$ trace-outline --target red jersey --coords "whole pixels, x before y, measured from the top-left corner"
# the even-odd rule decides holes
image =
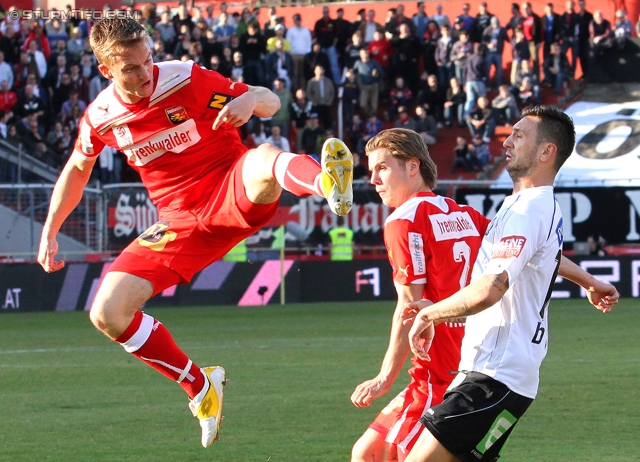
[[[384,228],[384,238],[393,272],[394,281],[403,285],[419,283],[425,284],[423,298],[436,302],[451,296],[469,283],[472,269],[489,221],[476,210],[468,206],[459,205],[454,201],[429,192],[417,194],[395,210],[386,220]],[[437,391],[440,397],[453,378],[451,372],[457,371],[460,359],[460,349],[465,324],[444,322],[436,326],[436,333],[431,349],[431,362],[422,361],[416,357],[412,358],[414,366],[409,372],[414,379],[430,383]]]
[[[135,104],[129,104],[122,101],[112,84],[100,93],[88,107],[80,123],[75,149],[89,158],[96,158],[106,144],[124,153],[130,165],[138,172],[154,203],[159,208],[184,208],[214,193],[229,169],[247,150],[241,141],[236,128],[225,124],[215,131],[212,126],[220,110],[234,98],[246,92],[248,88],[246,84],[233,82],[217,73],[200,67],[192,62],[169,61],[154,64],[154,90],[151,96]]]

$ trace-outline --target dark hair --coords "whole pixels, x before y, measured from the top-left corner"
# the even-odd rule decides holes
[[[566,114],[560,110],[552,106],[534,106],[523,109],[522,117],[534,117],[538,119],[537,130],[537,143],[548,142],[554,144],[557,148],[555,166],[557,172],[573,151],[575,143],[575,128],[572,119]]]

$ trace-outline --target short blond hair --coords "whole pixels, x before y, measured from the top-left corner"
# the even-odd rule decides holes
[[[142,42],[148,43],[148,33],[144,27],[137,21],[131,18],[105,18],[95,23],[91,29],[90,38],[90,45],[97,59],[101,63],[109,63],[112,58],[121,53],[124,49]]]
[[[412,130],[400,128],[394,128],[383,130],[367,142],[365,149],[367,155],[371,152],[377,149],[387,149],[391,155],[403,163],[413,158],[419,159],[420,165],[420,173],[426,185],[433,190],[437,185],[437,167],[430,156],[427,145],[419,134]]]

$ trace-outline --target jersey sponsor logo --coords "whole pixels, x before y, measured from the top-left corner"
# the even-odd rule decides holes
[[[426,264],[424,252],[424,246],[423,242],[422,235],[418,233],[413,233],[408,233],[408,238],[409,250],[414,270],[414,275],[422,275],[426,274]]]
[[[143,246],[155,251],[160,251],[164,249],[168,242],[175,240],[177,233],[168,229],[170,228],[171,222],[161,220],[150,227],[138,237],[137,241],[139,245]]]
[[[193,119],[189,119],[175,128],[166,129],[142,142],[131,146],[124,151],[127,156],[135,165],[141,166],[159,157],[168,151],[179,153],[191,146],[195,145],[201,138]]]
[[[436,241],[450,240],[473,236],[479,236],[480,234],[468,212],[457,211],[449,214],[434,214],[429,216],[432,226],[434,236]]]
[[[501,240],[496,246],[493,250],[492,254],[492,258],[517,258],[521,253],[524,247],[526,242],[526,238],[522,236],[508,236],[501,239]]]
[[[133,144],[133,138],[130,130],[127,124],[115,126],[112,129],[112,130],[119,148],[123,149],[128,147]]]
[[[165,90],[172,85],[180,78],[181,74],[180,73],[176,73],[171,75],[158,84],[158,88],[161,92]]]
[[[174,125],[178,125],[186,121],[189,117],[186,110],[183,106],[178,106],[166,109],[165,112],[170,122]]]
[[[208,104],[208,108],[213,109],[220,110],[234,98],[232,96],[220,93],[213,93],[213,94]]]

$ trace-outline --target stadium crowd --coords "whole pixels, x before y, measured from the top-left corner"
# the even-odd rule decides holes
[[[386,17],[379,21],[374,10],[360,9],[355,18],[345,18],[341,7],[333,18],[327,5],[312,29],[305,27],[298,13],[287,19],[271,7],[266,18],[260,16],[268,9],[254,8],[232,13],[225,2],[200,8],[181,3],[176,8],[147,6],[139,10],[128,9],[150,31],[154,61],[192,60],[231,79],[271,88],[281,101],[281,108],[270,120],[253,119],[241,131],[248,147],[267,141],[282,149],[317,156],[324,140],[336,133],[337,99],[341,98],[345,139],[356,154],[363,154],[366,142],[386,126],[409,128],[419,133],[428,145],[437,142],[439,130],[449,127],[468,127],[469,137],[459,136],[452,158],[452,172],[461,167],[469,171],[480,170],[490,161],[489,145],[497,125],[511,125],[524,107],[541,102],[541,88],[548,87],[560,96],[578,75],[587,78],[596,59],[611,47],[623,48],[634,30],[640,36],[640,20],[634,26],[624,10],[618,10],[611,22],[599,11],[589,12],[584,0],[567,2],[562,14],[549,3],[542,12],[534,12],[529,2],[511,4],[511,19],[504,25],[488,9],[485,1],[473,12],[466,3],[461,11],[445,11],[440,3],[428,14],[422,1],[417,3],[417,14],[407,17],[403,3],[388,9]],[[0,137],[56,168],[62,167],[72,150],[80,119],[89,103],[110,83],[97,71],[97,63],[87,40],[92,20],[13,19],[11,6],[0,23]],[[100,155],[100,170],[94,174],[103,183],[122,181],[124,157],[107,147]],[[0,170],[0,182],[16,182],[18,169],[6,162]],[[359,175],[368,175],[364,167]]]

